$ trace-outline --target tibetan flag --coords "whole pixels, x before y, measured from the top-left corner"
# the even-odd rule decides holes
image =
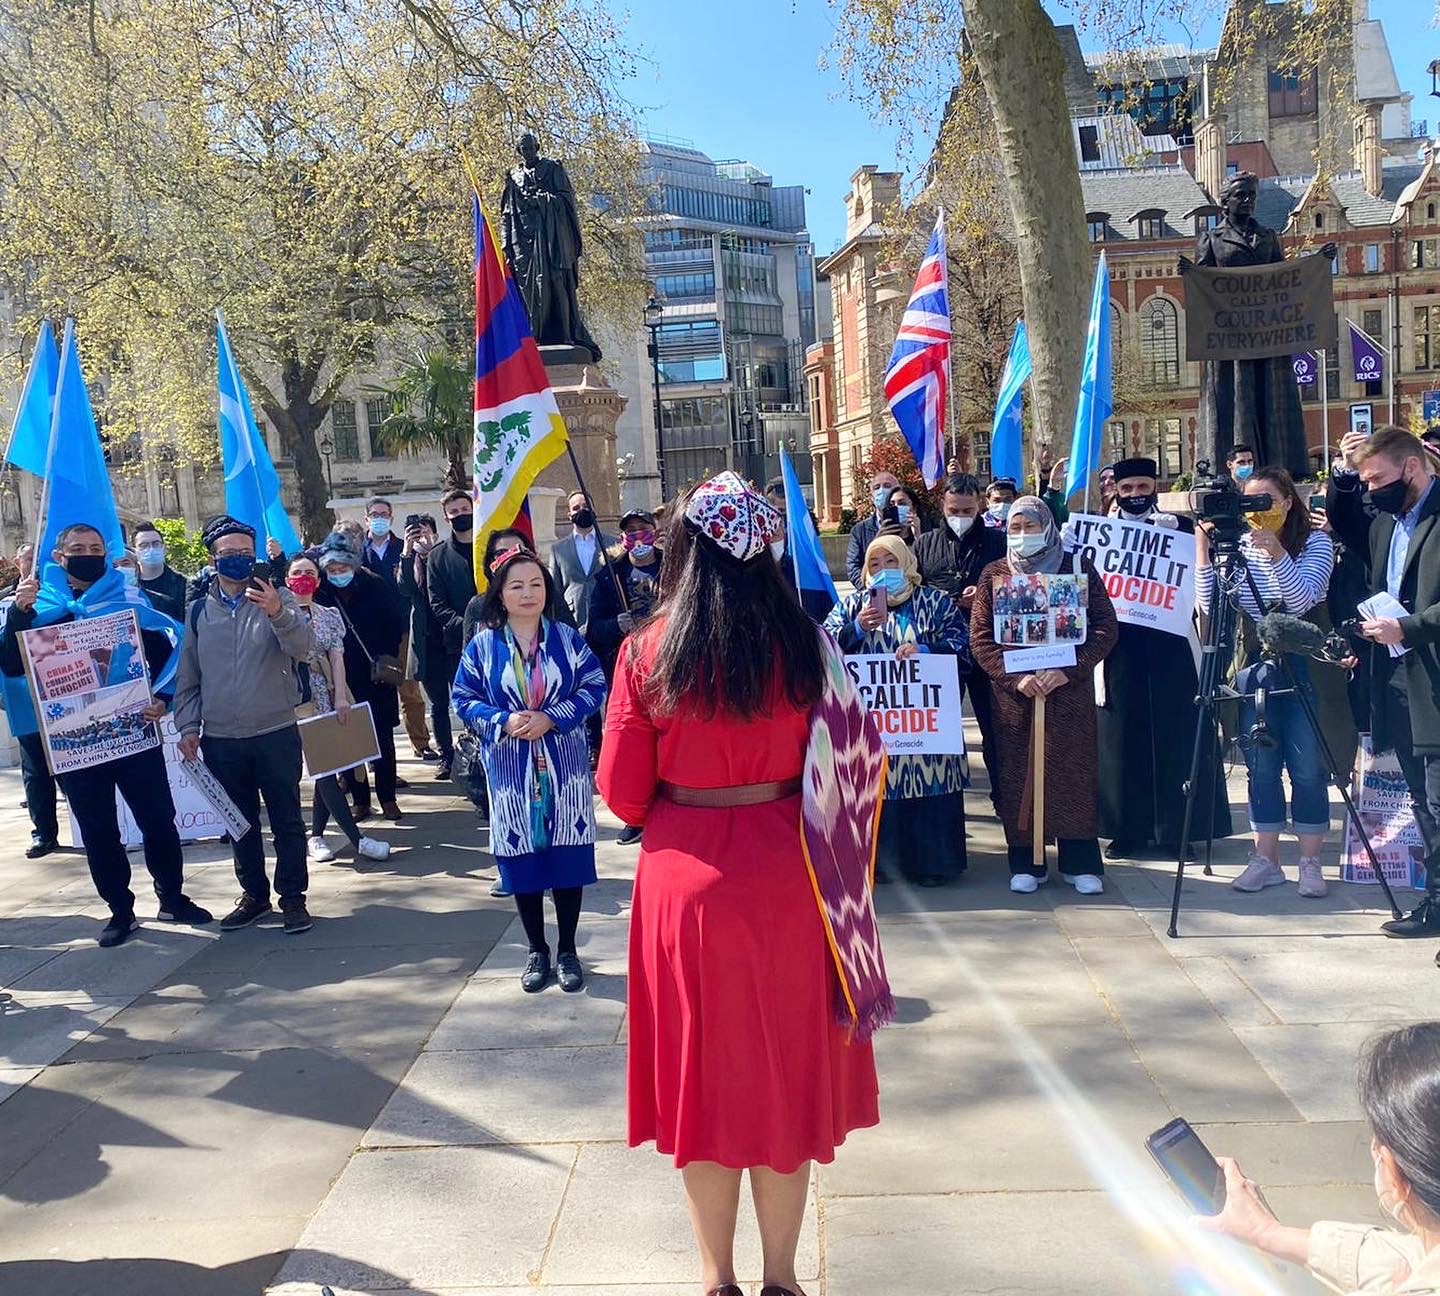
[[[474,200],[475,235],[476,352],[473,467],[475,579],[478,591],[486,586],[482,564],[485,538],[491,530],[512,525],[525,506],[527,493],[541,471],[567,450],[568,434],[531,331],[526,309],[477,196]]]
[[[39,477],[45,476],[59,370],[59,354],[48,318],[42,322],[30,365],[21,394],[5,460]]]
[[[1354,379],[1356,383],[1377,382],[1384,380],[1385,349],[1352,321],[1347,320],[1351,343]]]
[[[1098,468],[1104,441],[1105,424],[1113,412],[1111,319],[1108,264],[1103,251],[1097,260],[1078,400],[1065,488],[1067,498],[1086,487],[1090,477]]]
[[[224,476],[225,508],[231,516],[255,529],[262,552],[266,539],[275,539],[287,556],[293,557],[304,547],[283,505],[279,479],[264,439],[259,430],[247,392],[230,346],[221,312],[217,311],[218,408]]]
[[[1028,345],[1028,336],[1024,320],[1020,319],[1016,323],[1011,345],[1002,374],[992,427],[991,446],[991,474],[994,479],[1008,478],[1015,482],[1023,481],[1024,471],[1022,448],[1022,407],[1024,386],[1032,373],[1032,363]]]

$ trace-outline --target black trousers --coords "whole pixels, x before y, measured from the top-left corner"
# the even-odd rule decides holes
[[[237,739],[206,737],[201,741],[204,761],[253,828],[232,844],[235,872],[243,892],[252,897],[269,900],[272,887],[265,871],[265,860],[260,821],[260,805],[263,798],[275,849],[274,889],[281,901],[303,899],[308,886],[305,827],[299,789],[303,759],[298,729],[293,725],[267,734]]]
[[[58,782],[65,793],[71,814],[83,840],[88,865],[97,891],[116,916],[133,915],[135,898],[130,888],[131,867],[120,833],[116,801],[117,789],[124,798],[142,832],[145,862],[161,904],[178,899],[182,892],[182,853],[162,747],[61,775]]]
[[[56,782],[50,773],[45,753],[45,743],[39,733],[16,735],[20,747],[22,780],[25,792],[28,812],[33,828],[32,836],[35,841],[53,842],[57,840],[58,832],[56,797]]]
[[[450,763],[453,759],[454,748],[451,718],[451,687],[458,665],[458,658],[452,660],[446,657],[437,668],[427,672],[420,681],[430,703],[430,719],[436,747],[443,760]]]
[[[366,680],[350,685],[356,703],[368,702],[371,706],[378,742],[379,756],[370,762],[370,769],[373,773],[375,794],[382,805],[395,801],[397,775],[394,730],[400,719],[399,697],[395,688]],[[362,789],[358,796],[358,805],[369,806],[369,786],[362,766],[352,771],[355,781]]]
[[[361,835],[337,776],[333,774],[315,780],[311,824],[311,836],[323,837],[332,816],[353,847],[358,845]]]
[[[1417,825],[1425,845],[1426,857],[1426,895],[1440,900],[1440,756],[1419,755],[1414,752],[1407,691],[1393,679],[1384,689],[1389,732],[1410,793]]]
[[[1105,873],[1097,838],[1075,839],[1057,838],[1058,872],[1070,876],[1093,875],[1100,876]],[[1007,833],[1007,854],[1011,875],[1032,874],[1038,877],[1045,875],[1036,871],[1033,860],[1033,844],[1029,841],[1009,841]]]

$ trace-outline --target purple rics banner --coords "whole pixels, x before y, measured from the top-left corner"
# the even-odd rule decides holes
[[[1303,352],[1292,357],[1292,367],[1297,385],[1312,385],[1316,382],[1318,365],[1316,355],[1311,352]]]
[[[1352,322],[1347,320],[1350,335],[1353,365],[1354,379],[1357,383],[1382,381],[1384,376],[1384,352],[1378,344]]]
[[[1186,356],[1188,361],[1242,361],[1294,355],[1303,351],[1334,350],[1337,335],[1330,262],[1319,253],[1263,265],[1222,268],[1192,266],[1184,273]]]

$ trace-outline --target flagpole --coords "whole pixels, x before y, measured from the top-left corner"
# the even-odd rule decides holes
[[[600,525],[600,519],[595,517],[596,544],[602,558],[602,562],[613,582],[623,610],[628,614],[631,610],[630,604],[607,547],[604,543]],[[578,486],[593,510],[594,498],[590,493],[584,478],[582,470],[567,432],[566,439],[566,450],[576,476]]]
[[[949,459],[957,459],[957,438],[953,413],[953,392],[954,382],[953,359],[954,339],[953,324],[949,324],[950,334],[946,349],[946,420],[949,430]],[[945,252],[941,267],[948,313],[948,239],[943,239],[943,245]],[[943,232],[944,226],[944,210],[942,206],[938,213],[938,222]],[[941,476],[942,480],[947,473],[942,472]]]
[[[41,498],[36,520],[34,569],[37,574],[46,558],[40,551],[48,512],[54,457],[58,437],[61,402],[60,398],[66,359],[74,345],[74,318],[67,316],[56,376],[56,390],[52,413],[51,431],[47,451]]]
[[[1322,406],[1322,438],[1324,461],[1327,467],[1330,462],[1328,419],[1328,376],[1325,350],[1321,349],[1318,353],[1319,359],[1319,381],[1321,386]]]

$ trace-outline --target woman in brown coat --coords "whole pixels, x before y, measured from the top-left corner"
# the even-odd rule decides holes
[[[1033,866],[1033,810],[1031,764],[1033,698],[1046,697],[1044,827],[1046,838],[1057,840],[1060,876],[1084,895],[1101,894],[1103,867],[1097,840],[1098,759],[1093,671],[1116,643],[1118,623],[1102,581],[1090,566],[1065,553],[1051,512],[1037,496],[1024,496],[1012,503],[1007,520],[1007,555],[982,571],[971,610],[971,645],[974,662],[992,680],[994,730],[999,761],[997,799],[1008,847],[1012,892],[1031,893],[1048,878]],[[997,642],[994,625],[997,581],[1002,585],[1000,613],[1009,625],[1009,647],[1049,642],[1047,622],[1069,624],[1076,610],[1066,605],[1051,613],[1051,598],[1026,576],[1070,574],[1080,576],[1086,637],[1076,644],[1076,666],[1029,673],[1006,673],[1006,645]]]

